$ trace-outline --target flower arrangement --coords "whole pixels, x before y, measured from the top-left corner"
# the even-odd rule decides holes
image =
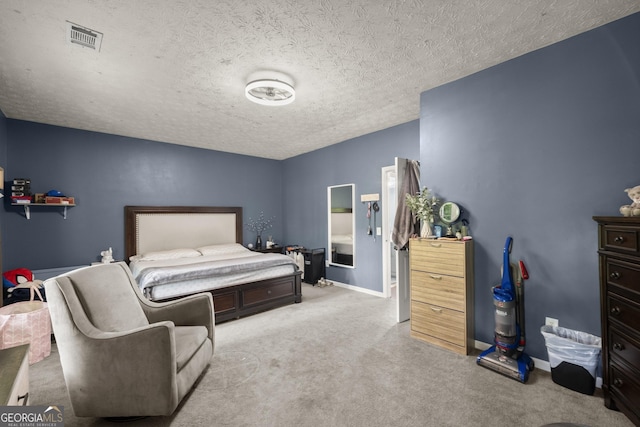
[[[274,220],[275,216],[268,219],[265,219],[263,211],[260,214],[258,218],[254,220],[250,217],[248,222],[246,225],[249,230],[256,232],[258,236],[261,236],[262,232],[273,227],[272,221]]]
[[[435,207],[439,204],[440,200],[431,194],[430,190],[425,186],[417,195],[406,194],[406,203],[416,218],[428,223],[433,223],[435,216]]]

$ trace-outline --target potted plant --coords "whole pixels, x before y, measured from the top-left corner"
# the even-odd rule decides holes
[[[406,194],[406,203],[416,219],[418,219],[422,222],[420,236],[423,237],[430,237],[433,233],[432,228],[435,218],[436,207],[440,201],[433,195],[427,187],[425,187],[415,195],[410,194]]]

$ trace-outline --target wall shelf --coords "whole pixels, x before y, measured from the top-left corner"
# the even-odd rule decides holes
[[[74,204],[63,204],[41,203],[12,203],[11,206],[19,206],[23,207],[26,219],[29,220],[31,217],[31,207],[62,207],[63,209],[62,213],[63,219],[67,219],[67,208],[77,206]]]

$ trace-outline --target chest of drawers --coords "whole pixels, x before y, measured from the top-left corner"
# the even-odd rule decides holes
[[[0,350],[0,405],[13,406],[25,406],[28,404],[29,390],[29,366],[28,362],[29,344],[19,346]]]
[[[467,356],[473,347],[474,340],[473,287],[473,241],[451,241],[411,238],[409,256],[410,260],[411,324],[411,336]]]
[[[640,425],[640,217],[593,217],[598,222],[600,287],[602,332],[603,381],[602,387],[606,406],[612,409],[618,409],[625,413],[636,425]]]

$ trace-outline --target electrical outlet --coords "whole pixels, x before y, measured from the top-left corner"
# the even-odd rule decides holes
[[[558,319],[547,317],[546,317],[545,321],[545,325],[548,326],[557,327],[559,326],[559,322]]]

